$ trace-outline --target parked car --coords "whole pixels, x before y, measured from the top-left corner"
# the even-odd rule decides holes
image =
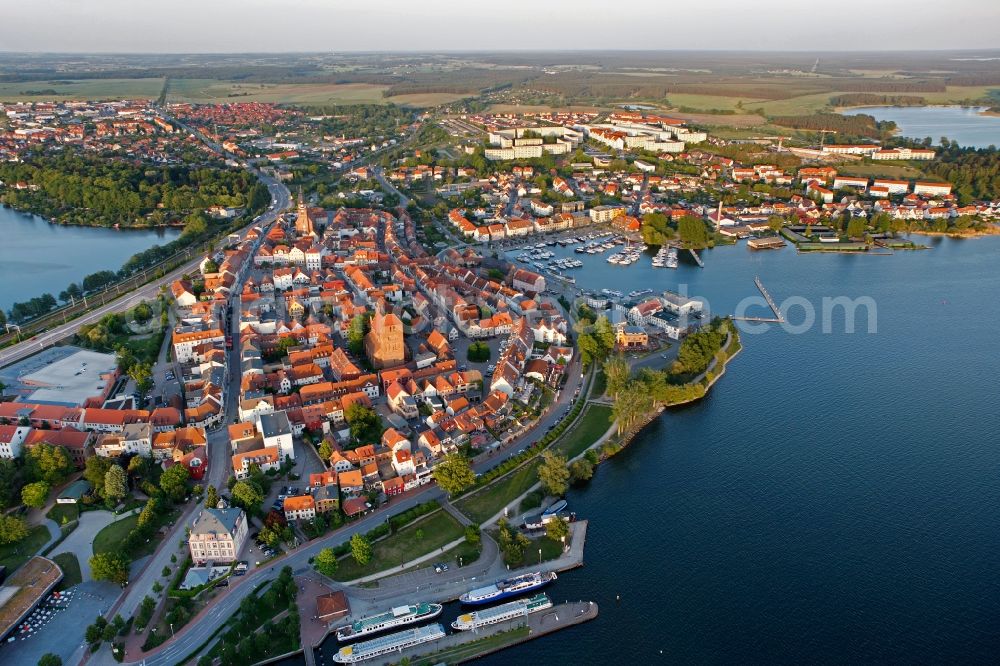
[[[447,563],[442,562],[434,564],[434,569],[436,573],[440,573],[448,571],[449,567]]]

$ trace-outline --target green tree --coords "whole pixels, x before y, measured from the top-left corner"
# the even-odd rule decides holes
[[[39,509],[43,508],[47,502],[50,490],[50,486],[45,481],[40,481],[24,485],[21,494],[22,502],[29,507]]]
[[[367,442],[374,442],[382,435],[382,426],[380,417],[374,410],[358,402],[352,402],[345,410],[345,419],[349,426],[352,439],[355,445],[361,445]]]
[[[149,472],[149,467],[147,459],[140,455],[134,455],[129,461],[127,471],[130,476],[137,478],[143,478],[147,476]]]
[[[96,554],[89,559],[92,575],[95,580],[106,580],[123,586],[128,580],[130,562],[125,554],[120,552],[106,552]]]
[[[41,657],[37,663],[37,666],[62,666],[63,662],[61,657],[52,653],[46,653]]]
[[[336,573],[338,565],[338,560],[332,548],[324,548],[317,553],[315,560],[315,564],[318,571],[322,574],[329,577],[333,577]]]
[[[29,477],[34,480],[41,480],[46,482],[51,486],[57,486],[64,482],[73,469],[73,464],[63,448],[51,446],[45,442],[29,449],[26,456],[25,462]]]
[[[600,348],[596,339],[588,332],[580,333],[577,339],[577,345],[580,351],[581,357],[581,363],[585,366],[589,366],[594,362],[599,360],[600,354]]]
[[[108,500],[118,501],[122,500],[128,493],[128,483],[126,473],[119,464],[113,464],[108,470],[105,477],[104,491],[104,495]]]
[[[143,400],[153,385],[153,369],[151,364],[147,362],[137,362],[132,364],[128,371],[128,375],[136,383],[136,391]]]
[[[86,460],[83,474],[83,478],[89,482],[97,495],[103,497],[104,495],[104,486],[107,472],[113,463],[110,459],[98,456],[92,456]]]
[[[864,236],[866,228],[866,222],[865,218],[859,217],[851,217],[847,224],[846,231],[848,237],[853,238],[860,238]]]
[[[350,322],[347,336],[348,342],[348,347],[352,354],[359,357],[364,356],[364,339],[370,327],[370,315],[366,314],[362,315],[356,315]]]
[[[603,369],[606,378],[607,394],[614,398],[618,396],[627,383],[631,375],[631,367],[623,356],[620,354],[606,360],[603,365]]]
[[[162,491],[170,498],[174,501],[181,501],[187,494],[187,483],[190,475],[187,469],[184,465],[173,465],[163,472],[160,478],[159,485]]]
[[[455,495],[472,486],[475,482],[476,476],[468,459],[459,453],[450,453],[433,468],[434,479],[443,490],[450,495]]]
[[[28,536],[29,532],[28,528],[24,520],[19,517],[11,515],[0,515],[0,544],[11,544],[19,542]]]
[[[490,347],[484,342],[478,341],[470,344],[467,351],[467,357],[470,362],[477,363],[487,362],[490,358]]]
[[[606,316],[602,315],[595,322],[593,330],[593,336],[598,344],[599,355],[596,360],[603,362],[614,349],[616,337],[614,330]]]
[[[0,510],[12,507],[17,503],[20,497],[19,490],[21,482],[20,477],[20,471],[18,465],[14,460],[8,459],[0,459]]]
[[[708,231],[704,221],[698,217],[690,215],[683,215],[678,222],[678,232],[681,240],[687,248],[703,248],[707,246],[708,242]]]
[[[521,564],[523,560],[525,551],[531,542],[526,536],[517,530],[511,527],[506,519],[502,518],[498,523],[499,533],[499,546],[507,564],[516,566]]]
[[[219,496],[217,491],[214,485],[209,485],[207,489],[205,500],[205,506],[208,507],[213,508],[217,506],[219,501]]]
[[[132,313],[133,318],[140,324],[144,324],[152,318],[152,308],[146,301],[141,302],[133,308]]]
[[[329,440],[324,439],[320,444],[318,448],[318,454],[324,464],[328,464],[333,451],[332,445]]]
[[[570,482],[576,484],[582,483],[591,479],[594,471],[594,467],[592,463],[584,457],[571,463],[569,467],[570,477]]]
[[[546,533],[547,537],[554,541],[561,541],[569,535],[569,522],[564,518],[558,516],[546,523]]]
[[[367,565],[371,561],[373,554],[373,546],[366,536],[356,532],[352,537],[350,541],[351,552],[354,559],[358,565],[363,566]]]
[[[465,527],[464,535],[465,541],[470,545],[477,548],[481,545],[481,529],[479,524],[471,524]]]
[[[538,469],[538,477],[543,489],[548,495],[560,496],[564,494],[568,488],[569,473],[565,456],[548,450],[542,453],[542,461]]]
[[[259,512],[263,502],[264,497],[259,487],[255,484],[249,481],[241,480],[234,485],[231,492],[234,504],[242,508],[250,515],[254,515]]]

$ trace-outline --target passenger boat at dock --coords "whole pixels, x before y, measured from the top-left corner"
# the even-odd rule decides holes
[[[480,605],[517,595],[540,588],[556,580],[557,576],[556,572],[534,572],[510,578],[500,580],[493,584],[480,588],[474,589],[460,596],[460,601],[465,604],[474,605]]]
[[[342,647],[332,658],[335,663],[352,664],[375,658],[386,654],[397,653],[403,650],[443,638],[446,634],[441,624],[436,623],[431,625],[410,629]]]
[[[338,640],[344,642],[356,640],[391,629],[435,618],[440,615],[443,609],[442,605],[433,603],[419,603],[419,604],[395,607],[385,612],[375,615],[362,617],[353,623],[338,628],[335,633]]]
[[[551,608],[553,604],[547,595],[541,593],[528,599],[517,600],[496,606],[460,615],[451,625],[453,629],[461,631],[475,630],[485,626],[496,624],[522,617]]]

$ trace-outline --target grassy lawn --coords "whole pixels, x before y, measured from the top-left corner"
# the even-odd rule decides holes
[[[456,507],[475,522],[482,523],[499,512],[508,504],[525,492],[538,481],[537,476],[537,469],[540,463],[540,458],[536,457],[528,463],[484,488],[455,502]]]
[[[78,520],[80,515],[78,504],[55,504],[51,510],[47,513],[47,517],[55,521],[59,525]]]
[[[541,561],[548,561],[556,559],[562,555],[562,543],[551,539],[546,536],[543,536],[532,540],[531,545],[525,548],[525,564],[533,564],[537,563],[538,554],[539,548],[541,551]],[[567,537],[567,542],[569,541],[569,537]]]
[[[127,517],[110,524],[98,532],[93,543],[93,550],[95,554],[106,552],[112,552],[119,549],[121,543],[125,538],[136,526],[138,519],[138,515],[131,515]]]
[[[67,589],[82,582],[82,576],[80,564],[76,556],[72,553],[61,553],[52,558],[59,566],[64,573],[64,577],[60,584],[60,589]]]
[[[603,396],[606,391],[607,385],[607,379],[603,370],[599,370],[594,378],[590,396],[594,398],[599,398]]]
[[[588,404],[575,427],[566,434],[554,445],[555,449],[563,453],[570,459],[580,454],[590,446],[611,427],[611,407],[606,405]]]
[[[900,179],[919,178],[923,177],[923,173],[919,168],[905,164],[878,164],[850,163],[842,166],[841,171],[844,175],[878,177]]]
[[[373,544],[373,559],[365,566],[358,565],[350,555],[340,560],[335,579],[339,581],[347,581],[398,567],[405,562],[435,551],[464,534],[464,529],[458,521],[445,511],[440,510],[408,525],[386,538]],[[423,535],[418,539],[419,530]]]
[[[48,529],[42,524],[29,529],[28,537],[17,543],[0,545],[0,565],[5,566],[9,575],[47,543],[50,536]]]

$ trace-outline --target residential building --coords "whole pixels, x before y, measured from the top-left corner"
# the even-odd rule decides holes
[[[238,557],[247,537],[248,527],[246,516],[240,508],[206,508],[201,511],[192,526],[189,537],[189,547],[192,559],[196,563],[213,561],[223,563],[235,561]]]

